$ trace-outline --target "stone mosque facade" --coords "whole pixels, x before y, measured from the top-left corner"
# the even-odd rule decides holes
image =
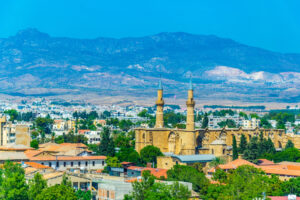
[[[300,135],[286,134],[284,129],[267,129],[257,128],[253,129],[233,128],[211,129],[195,129],[194,114],[194,109],[195,103],[193,95],[193,88],[192,83],[190,80],[186,104],[187,108],[186,129],[168,128],[164,128],[163,113],[164,100],[163,97],[163,88],[160,80],[157,93],[156,108],[156,122],[154,128],[135,128],[135,139],[136,137],[135,147],[138,152],[147,145],[152,145],[158,147],[164,154],[183,155],[212,154],[217,157],[225,157],[230,160],[232,153],[232,144],[233,136],[235,136],[238,145],[242,134],[244,134],[248,141],[254,136],[258,136],[262,132],[265,138],[271,138],[276,148],[284,148],[288,140],[291,140],[294,144],[296,148],[300,148]]]

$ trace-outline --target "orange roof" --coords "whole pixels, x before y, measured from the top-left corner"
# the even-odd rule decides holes
[[[79,135],[80,134],[84,134],[85,132],[89,132],[91,130],[87,129],[82,129],[78,130]]]
[[[69,161],[86,160],[105,160],[106,158],[106,156],[43,156],[39,157],[34,157],[29,160],[40,161],[53,161],[57,160],[62,161]]]
[[[51,168],[51,167],[43,165],[38,163],[32,162],[25,162],[25,164],[37,169],[42,169]]]
[[[149,170],[151,174],[158,178],[160,178],[162,176],[166,178],[167,178],[167,171],[169,170],[165,169],[155,168],[141,167],[135,166],[131,166],[126,169],[128,169],[137,171],[141,171],[142,172],[146,170]]]
[[[256,167],[258,166],[246,160],[242,159],[237,159],[233,161],[226,164],[220,165],[217,167],[224,170],[233,169],[235,169],[239,167],[240,166],[244,165],[248,165]]]
[[[243,165],[248,165],[252,166],[256,168],[262,169],[266,174],[274,174],[286,176],[300,176],[300,166],[292,165],[282,165],[278,164],[258,166],[246,160],[241,159],[237,159],[233,161],[226,164],[217,166],[217,168],[223,169],[224,170],[235,169]],[[213,168],[208,171],[209,172],[215,172],[215,168]]]
[[[127,162],[123,161],[125,162],[121,162],[122,165],[132,164],[132,162]]]
[[[126,180],[124,181],[129,183],[136,182],[139,180],[140,183],[142,180],[143,179],[131,178],[133,179]]]
[[[265,159],[258,159],[259,163],[258,165],[273,165],[276,164],[272,161]]]
[[[63,146],[71,146],[79,148],[87,148],[87,145],[86,145],[82,143],[62,143],[58,145]]]
[[[99,169],[95,171],[97,172],[95,173],[102,173],[103,169]]]
[[[27,150],[24,152],[25,154],[29,159],[36,156],[37,155],[43,152],[44,151],[36,150]]]

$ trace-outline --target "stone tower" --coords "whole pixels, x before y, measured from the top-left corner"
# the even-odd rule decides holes
[[[190,80],[188,92],[188,100],[186,101],[187,109],[187,113],[186,126],[186,130],[191,131],[195,130],[194,115],[194,110],[195,102],[193,98],[193,89],[192,80],[190,77]]]
[[[156,116],[156,121],[155,128],[162,128],[164,127],[163,112],[164,101],[163,98],[163,90],[161,81],[160,79],[157,93],[156,107],[157,105]]]

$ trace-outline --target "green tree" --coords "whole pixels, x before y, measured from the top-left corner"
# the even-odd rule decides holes
[[[145,170],[147,171],[143,171],[142,177],[142,181],[140,182],[135,182],[131,185],[133,185],[133,190],[130,194],[125,196],[125,200],[152,200],[156,199],[167,200],[186,200],[191,196],[191,192],[189,191],[187,187],[182,185],[177,182],[171,185],[167,185],[162,183],[155,183],[155,178],[151,175],[149,171]]]
[[[235,121],[234,121],[231,119],[227,119],[224,121],[222,121],[217,124],[221,127],[223,127],[227,126],[229,128],[236,128],[236,124]]]
[[[220,169],[217,169],[213,174],[213,175],[212,179],[219,182],[220,183],[227,183],[228,176],[226,172]]]
[[[112,156],[112,158],[115,154],[115,147],[114,143],[113,138],[111,138],[110,130],[106,127],[105,126],[101,134],[101,142],[98,149],[98,154],[108,156]]]
[[[28,189],[29,199],[31,200],[35,200],[42,191],[46,188],[47,188],[47,184],[46,179],[45,181],[40,173],[36,173],[33,178],[34,179],[29,180],[29,191]]]
[[[35,149],[38,149],[39,148],[39,144],[38,140],[34,139],[30,142],[30,146]]]
[[[247,142],[246,138],[244,134],[242,134],[240,139],[239,152],[239,153],[243,154],[247,147]]]
[[[200,128],[207,128],[208,126],[208,121],[209,123],[208,118],[208,114],[206,113],[205,112],[202,123],[202,127]]]
[[[174,165],[173,168],[167,171],[167,179],[171,181],[180,181],[189,182],[193,184],[193,190],[200,193],[205,193],[209,184],[209,180],[206,178],[204,173],[201,173],[197,171],[198,170],[193,167],[189,166],[178,165]]]
[[[28,198],[28,186],[26,183],[24,170],[25,169],[21,168],[20,164],[15,164],[11,162],[7,161],[9,162],[5,162],[1,180],[0,195],[1,199],[10,200],[27,200]]]
[[[59,184],[52,186],[45,189],[40,193],[36,199],[39,200],[76,200],[78,199],[75,192],[73,188],[67,186],[62,184],[58,185]]]
[[[286,143],[285,149],[292,148],[294,148],[294,145],[292,141],[290,140],[288,140],[287,145]]]
[[[112,167],[122,167],[122,164],[121,166],[120,162],[117,157],[109,157],[109,155],[106,159],[106,162],[107,166]]]
[[[258,138],[256,137],[252,137],[250,141],[247,146],[246,150],[244,151],[243,158],[252,162],[253,162],[260,156],[259,147]]]
[[[121,162],[125,161],[130,162],[137,164],[140,164],[141,160],[140,162],[140,157],[138,153],[134,148],[130,148],[122,147],[118,153],[116,155]]]
[[[216,157],[216,158],[212,160],[209,164],[210,167],[216,167],[221,164],[225,164],[226,161],[224,159],[220,157]]]
[[[9,120],[13,122],[17,119],[18,115],[18,113],[15,109],[12,109],[4,111],[4,113],[9,115],[10,117],[10,119]]]
[[[233,140],[232,144],[233,150],[233,157],[232,155],[233,160],[236,160],[238,157],[238,152],[236,140],[235,136],[233,134]]]
[[[83,191],[80,189],[76,191],[76,195],[78,200],[90,200],[92,199],[92,195],[91,191],[87,190],[89,191]]]
[[[234,170],[233,172],[228,174],[228,179],[227,177],[226,185],[211,185],[208,189],[208,191],[204,198],[205,199],[217,199],[219,200],[226,199],[228,200],[249,199],[263,198],[263,192],[266,192],[268,186],[265,182],[265,179],[268,178],[262,171],[251,166],[243,165]]]
[[[141,149],[140,154],[141,159],[143,163],[155,163],[156,165],[157,160],[156,160],[158,156],[163,156],[163,155],[159,148],[156,147],[151,145],[149,145]]]

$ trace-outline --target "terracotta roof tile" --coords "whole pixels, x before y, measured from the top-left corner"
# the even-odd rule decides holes
[[[106,158],[106,156],[43,156],[39,157],[34,157],[29,160],[36,161],[53,161],[57,160],[62,161],[71,161],[75,160],[73,161],[82,160],[105,160]]]
[[[25,164],[30,166],[31,167],[35,168],[36,169],[47,169],[52,167],[47,166],[34,162],[25,162]]]

